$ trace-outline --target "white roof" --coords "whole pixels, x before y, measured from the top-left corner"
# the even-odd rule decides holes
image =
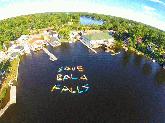
[[[0,62],[4,60],[5,59],[7,55],[4,53],[6,52],[0,51]]]

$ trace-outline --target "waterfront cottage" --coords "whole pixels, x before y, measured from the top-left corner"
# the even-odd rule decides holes
[[[30,48],[28,42],[28,41],[30,37],[29,35],[21,35],[21,37],[16,40],[16,43],[21,46],[23,47],[25,53],[28,54],[30,53]]]
[[[40,38],[36,39],[38,38],[34,39],[30,41],[29,42],[30,48],[33,52],[34,51],[42,49],[44,44],[45,44],[43,39],[42,41]]]
[[[76,31],[72,31],[70,34],[70,39],[73,41],[77,40],[77,39],[79,35],[80,34]]]
[[[5,52],[1,51],[0,52],[0,63],[6,59],[7,59],[7,56]]]
[[[27,43],[28,39],[29,39],[29,35],[21,35],[21,37],[16,40],[16,43],[21,44]]]
[[[20,54],[17,52],[13,52],[10,56],[10,60],[12,61],[16,58],[18,58]]]
[[[108,32],[93,32],[95,33],[91,33],[83,36],[83,40],[84,40],[89,43],[92,47],[93,48],[97,48],[103,45],[110,46],[114,44],[114,39],[111,35],[110,36]]]
[[[7,54],[10,59],[12,60],[17,57],[17,55],[23,55],[24,54],[24,47],[19,45],[18,46],[14,44],[14,45],[13,45],[8,49]],[[18,54],[16,55],[16,54]]]
[[[61,45],[61,42],[59,42],[58,36],[54,36],[50,38],[50,42],[49,43],[52,47],[56,47]]]
[[[22,45],[24,47],[24,51],[26,54],[30,54],[30,48],[28,43],[26,43]]]
[[[17,45],[19,46],[14,45],[16,46],[12,47],[12,51],[15,52],[22,54],[23,54],[24,50],[24,47],[22,46]]]
[[[109,34],[113,36],[115,36],[113,35],[117,32],[113,30],[109,30]]]
[[[31,35],[28,41],[28,44],[31,50],[34,51],[39,50],[43,48],[43,45],[47,43],[44,39],[44,36],[40,34],[34,34],[36,35]]]
[[[22,55],[24,54],[24,47],[22,46],[18,46],[14,48],[14,51]]]

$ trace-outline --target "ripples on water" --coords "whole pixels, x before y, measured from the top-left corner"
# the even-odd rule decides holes
[[[145,58],[132,53],[127,53],[123,51],[118,56],[113,56],[100,50],[98,54],[95,54],[90,51],[80,43],[76,43],[74,44],[63,44],[60,47],[53,49],[50,46],[48,50],[57,56],[58,60],[54,62],[51,62],[46,54],[41,51],[37,53],[34,53],[28,56],[24,57],[20,64],[17,92],[17,104],[10,107],[1,119],[0,123],[60,123],[58,122],[76,123],[112,123],[165,123],[165,71],[161,69],[159,65],[145,59]],[[67,93],[61,94],[51,93],[50,89],[55,81],[58,67],[67,65],[71,66],[82,65],[86,68],[86,73],[89,77],[89,83],[92,87],[88,93],[81,95],[75,95]]]

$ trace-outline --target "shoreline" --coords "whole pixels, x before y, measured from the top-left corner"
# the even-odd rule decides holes
[[[5,112],[11,105],[16,103],[16,85],[18,78],[19,70],[20,58],[17,58],[15,62],[17,63],[12,65],[15,65],[16,65],[15,69],[13,69],[13,71],[7,75],[8,77],[12,74],[14,74],[13,77],[13,79],[12,79],[6,83],[4,84],[8,84],[3,86],[8,86],[9,88],[7,89],[11,89],[9,91],[10,95],[9,96],[9,100],[5,106],[1,109],[0,110],[0,117],[2,117],[2,116]],[[5,94],[4,98],[2,98],[2,100],[6,98],[7,98]],[[10,68],[12,69],[13,67],[13,66]]]
[[[149,60],[153,61],[151,62],[156,62],[157,63],[161,66],[163,65],[156,59],[151,58],[149,55],[140,51],[135,48],[126,46],[122,44],[119,46],[117,45],[119,44],[112,45],[115,47],[111,48],[107,48],[106,52],[109,52],[116,53],[115,50],[115,48],[119,48],[124,49],[125,52],[130,52],[135,53],[140,56],[142,56],[148,59]],[[164,69],[163,66],[162,68]]]

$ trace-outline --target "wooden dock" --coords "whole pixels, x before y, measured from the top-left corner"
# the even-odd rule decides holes
[[[57,47],[61,45],[62,44],[58,41],[53,41],[55,42],[49,42],[49,44],[53,47]]]
[[[98,52],[91,47],[87,45],[84,41],[80,40],[81,44],[82,43],[91,50],[95,53],[96,53]]]
[[[43,48],[44,52],[47,54],[49,54],[47,55],[51,58],[49,59],[53,61],[57,60],[57,57],[53,54],[49,52],[46,48]]]

